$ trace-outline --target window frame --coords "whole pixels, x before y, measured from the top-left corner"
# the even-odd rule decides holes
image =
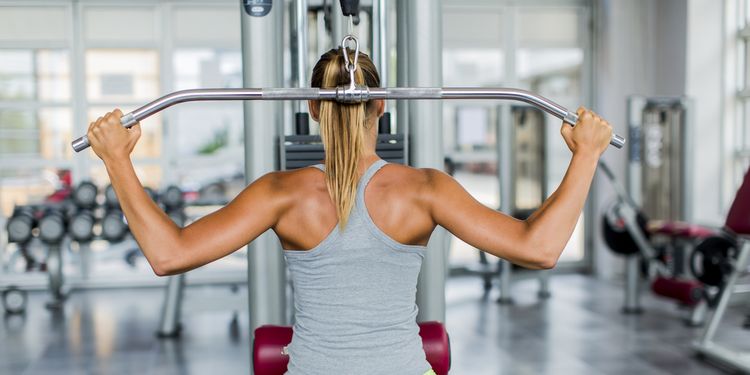
[[[223,51],[240,51],[241,46],[238,40],[216,41],[185,41],[177,42],[173,22],[179,9],[203,7],[237,10],[234,0],[147,0],[128,3],[111,0],[70,0],[64,1],[42,0],[0,0],[0,7],[59,7],[64,9],[66,27],[68,31],[64,39],[31,41],[19,40],[0,40],[0,49],[36,50],[43,49],[58,49],[66,51],[69,65],[70,85],[69,99],[62,101],[40,100],[36,98],[32,100],[0,101],[0,110],[32,111],[39,119],[39,110],[46,108],[69,108],[72,122],[71,131],[73,136],[85,134],[89,125],[89,109],[105,106],[120,106],[125,113],[146,103],[129,101],[109,102],[90,102],[87,97],[86,52],[95,49],[144,49],[156,51],[158,60],[157,83],[159,96],[174,91],[173,57],[176,50],[186,48],[204,48]],[[154,9],[155,36],[152,41],[128,42],[99,42],[86,40],[84,20],[87,8],[120,8],[136,7]],[[178,166],[196,162],[196,159],[206,158],[212,163],[226,163],[237,160],[235,153],[221,157],[197,155],[186,160],[180,159],[174,148],[164,141],[176,130],[177,125],[168,111],[161,115],[162,144],[159,157],[133,159],[135,168],[160,166],[161,175],[158,179],[161,186],[179,182]],[[75,155],[69,159],[46,159],[41,152],[31,157],[12,156],[0,158],[0,169],[10,171],[30,168],[70,169],[74,184],[91,179],[95,168],[100,167],[100,160],[84,155]],[[9,207],[0,207],[0,211],[7,212]]]

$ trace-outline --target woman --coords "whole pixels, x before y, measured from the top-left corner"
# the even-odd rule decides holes
[[[476,201],[454,179],[439,171],[385,163],[376,155],[377,121],[385,109],[382,99],[359,104],[342,104],[330,101],[310,101],[311,116],[319,122],[325,151],[325,165],[288,172],[272,172],[256,180],[225,207],[181,229],[174,224],[145,193],[128,158],[141,133],[139,124],[128,130],[119,125],[122,114],[118,109],[91,124],[87,133],[94,151],[104,162],[134,236],[157,275],[171,275],[191,270],[220,258],[244,246],[270,228],[280,239],[294,284],[296,318],[293,341],[288,348],[290,360],[287,374],[396,374],[417,375],[433,373],[422,349],[416,321],[415,297],[417,277],[430,235],[439,224],[470,245],[528,268],[544,269],[553,267],[576,225],[601,153],[607,148],[612,131],[608,123],[586,109],[578,109],[579,121],[575,128],[564,124],[560,133],[574,155],[561,185],[528,220],[520,221],[488,208]],[[340,48],[324,54],[314,68],[311,86],[327,88],[349,83]],[[360,54],[355,80],[370,87],[380,87],[379,75],[368,55]]]

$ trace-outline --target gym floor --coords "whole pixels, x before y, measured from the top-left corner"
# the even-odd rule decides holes
[[[552,278],[552,298],[540,303],[536,297],[536,282],[532,279],[517,282],[513,289],[515,304],[505,307],[494,302],[494,293],[484,299],[479,279],[470,277],[450,279],[447,289],[447,325],[452,338],[453,374],[722,374],[720,370],[695,358],[690,348],[690,342],[699,336],[701,329],[685,327],[678,317],[683,312],[673,304],[644,294],[645,313],[638,316],[621,315],[622,286],[581,275],[557,275]],[[5,316],[0,328],[0,374],[244,374],[248,373],[250,345],[246,312],[239,312],[237,325],[231,325],[233,313],[229,311],[184,312],[184,331],[180,340],[158,339],[153,335],[159,321],[162,293],[160,289],[77,291],[69,298],[63,311],[55,315],[42,307],[47,297],[43,292],[31,294],[27,314],[23,316]],[[740,329],[746,308],[730,308],[717,340],[739,349],[750,350],[749,332]],[[189,287],[185,293],[188,300],[200,292]]]

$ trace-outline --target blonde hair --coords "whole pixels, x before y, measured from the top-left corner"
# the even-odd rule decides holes
[[[368,115],[373,107],[372,102],[351,104],[345,104],[332,101],[321,101],[319,114],[320,132],[325,151],[325,175],[328,191],[336,207],[340,230],[344,229],[348,221],[351,210],[355,203],[358,181],[357,166],[364,149],[366,129]],[[332,88],[349,83],[349,74],[345,69],[342,48],[331,50],[322,55],[314,67],[311,79],[311,87]],[[374,64],[366,54],[360,53],[358,57],[359,62],[355,74],[355,82],[370,87],[380,87],[380,79]],[[353,52],[347,49],[350,61],[354,61]]]

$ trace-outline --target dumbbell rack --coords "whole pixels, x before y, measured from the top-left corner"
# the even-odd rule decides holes
[[[95,253],[97,260],[124,258],[126,254],[136,251],[140,255],[137,244],[127,228],[112,188],[105,189],[105,204],[96,203],[99,189],[91,182],[83,182],[57,202],[52,200],[37,204],[16,207],[14,214],[2,226],[5,230],[1,256],[10,255],[2,260],[0,292],[11,290],[24,293],[29,290],[49,290],[52,297],[47,306],[51,308],[60,308],[68,292],[74,289],[93,287],[112,287],[154,285],[152,280],[130,280],[113,278],[109,275],[99,278],[91,278],[92,246],[93,241],[108,241],[107,251]],[[27,259],[34,268],[19,272],[12,271],[23,253],[30,253]],[[115,234],[106,229],[113,226],[104,224],[108,213],[114,213],[111,224],[119,224]],[[75,265],[77,272],[63,271],[70,264]],[[169,196],[169,187],[162,195]],[[68,258],[77,251],[79,256]],[[101,233],[96,231],[95,227],[101,227]],[[150,190],[150,195],[155,198],[156,194]],[[30,272],[38,269],[45,272]],[[205,282],[202,274],[199,280]]]

